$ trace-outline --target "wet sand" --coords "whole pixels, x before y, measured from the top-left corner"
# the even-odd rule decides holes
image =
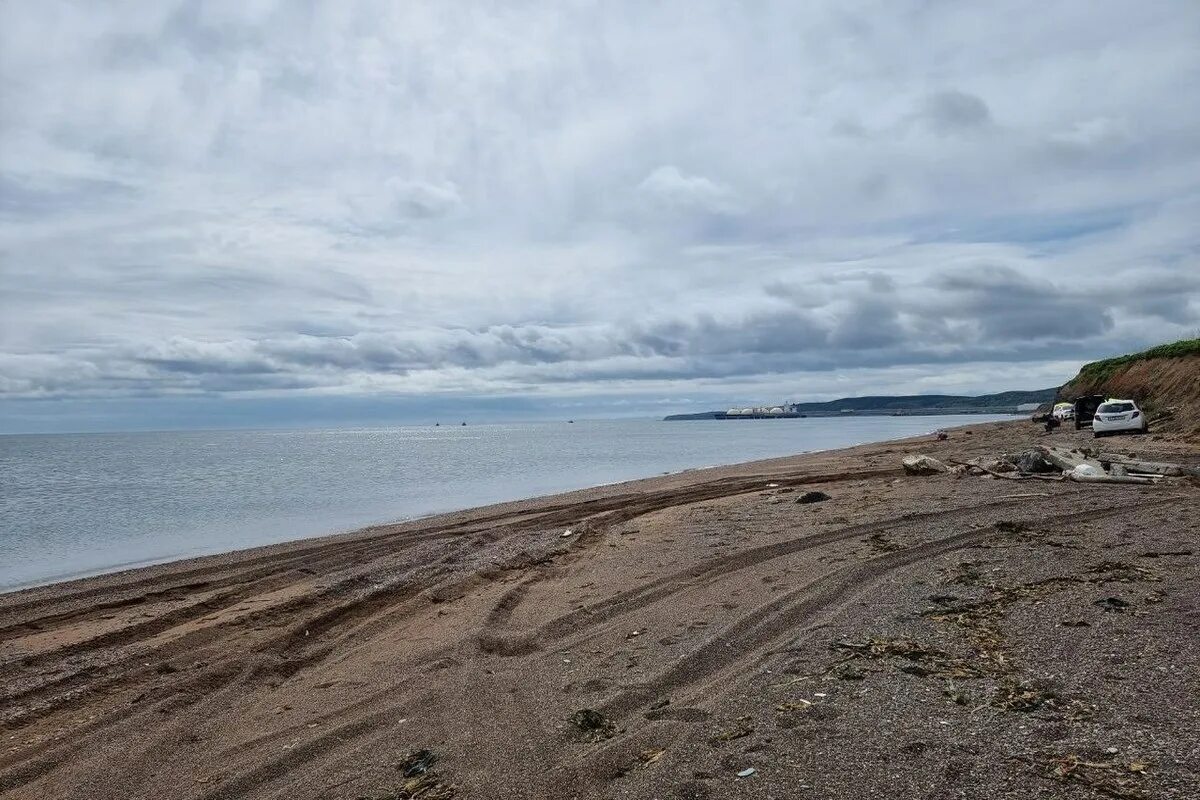
[[[921,451],[943,459],[1000,455],[1045,440],[1037,426],[1017,421],[954,429],[948,440],[914,439],[673,475],[0,595],[0,796],[7,798],[1065,798],[1200,797],[1200,486],[1188,481],[1116,487],[947,475],[904,477],[901,456]],[[1199,463],[1197,448],[1147,437],[1106,439],[1104,449]],[[1092,443],[1090,437],[1067,431],[1049,440]],[[829,494],[825,502],[797,503],[811,489]]]

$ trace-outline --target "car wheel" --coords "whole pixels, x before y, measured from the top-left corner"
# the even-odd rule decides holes
[[[1094,431],[1094,438],[1101,438],[1105,436],[1106,436],[1106,432],[1096,431]]]

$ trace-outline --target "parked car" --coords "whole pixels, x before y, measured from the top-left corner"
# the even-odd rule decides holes
[[[1074,419],[1075,414],[1073,403],[1056,403],[1051,414],[1059,420],[1064,420]]]
[[[1148,429],[1148,423],[1146,417],[1132,400],[1110,399],[1097,408],[1092,423],[1095,438],[1119,432],[1131,432],[1146,433]]]
[[[1104,396],[1096,395],[1078,397],[1074,402],[1074,411],[1075,429],[1078,430],[1092,423],[1094,415],[1099,406],[1107,400]]]

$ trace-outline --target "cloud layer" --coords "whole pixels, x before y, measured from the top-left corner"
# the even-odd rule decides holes
[[[1200,8],[1191,2],[1030,4],[1024,9],[904,2],[720,4],[301,4],[243,1],[227,3],[7,3],[0,7],[0,404],[179,397],[397,396],[522,397],[611,408],[832,396],[860,391],[980,391],[1055,383],[1073,361],[1187,334],[1200,328],[1200,105]]]

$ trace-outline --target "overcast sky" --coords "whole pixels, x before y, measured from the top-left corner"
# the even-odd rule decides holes
[[[873,393],[979,392],[1058,385],[1086,360],[1192,334],[1200,315],[1200,2],[1172,2],[601,2],[65,2],[8,0],[0,10],[0,430],[423,419],[443,409],[482,417],[656,414],[746,403]]]

